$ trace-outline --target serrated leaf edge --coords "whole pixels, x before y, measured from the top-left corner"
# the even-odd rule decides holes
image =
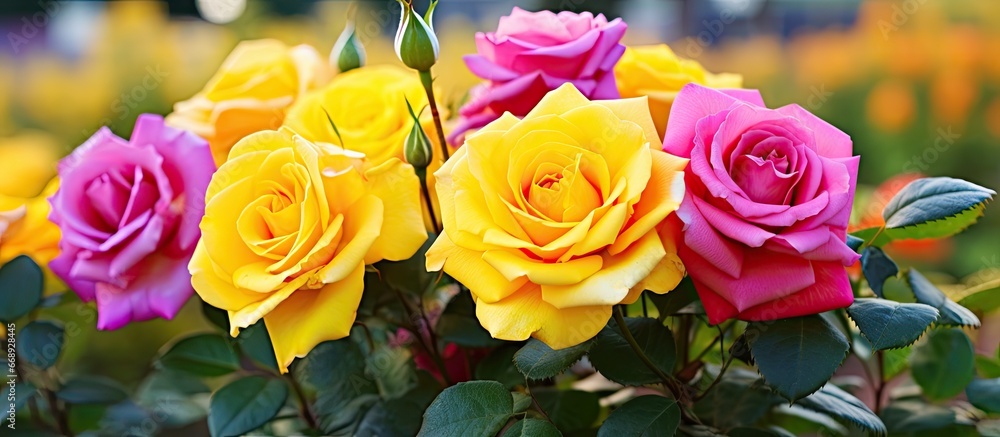
[[[533,378],[528,376],[528,372],[519,365],[516,358],[520,350],[516,351],[512,360],[515,367],[526,379],[534,381],[540,381],[553,378],[561,374],[570,368],[580,360],[583,356],[588,354],[590,349],[596,341],[596,337],[586,341],[587,345],[584,350],[577,359],[560,369],[552,376],[539,378]]]
[[[937,323],[935,318],[935,321],[933,321],[918,335],[914,341],[903,346],[882,348],[877,351],[886,350],[894,350],[901,349],[912,346],[931,330],[933,326]],[[861,330],[856,319],[852,315],[845,307],[845,312],[850,319],[857,325],[859,326],[859,332],[864,339],[875,349],[874,342]],[[925,304],[921,304],[932,308],[932,306]],[[940,312],[935,308],[938,313],[940,318]]]

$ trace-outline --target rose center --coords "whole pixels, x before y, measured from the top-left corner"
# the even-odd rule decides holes
[[[796,171],[789,172],[790,166],[788,157],[775,149],[771,149],[763,153],[741,155],[736,158],[731,169],[731,175],[734,181],[752,201],[767,204],[789,204],[791,189],[795,182]]]

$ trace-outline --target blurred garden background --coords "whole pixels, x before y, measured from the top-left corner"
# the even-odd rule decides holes
[[[769,105],[800,104],[853,136],[856,154],[862,154],[857,221],[869,223],[879,218],[866,215],[868,202],[875,188],[896,174],[917,172],[933,176],[952,175],[995,189],[1000,186],[1000,2],[981,0],[519,0],[441,0],[434,20],[441,42],[441,60],[433,70],[449,104],[455,105],[477,80],[465,67],[460,56],[475,52],[473,34],[490,28],[516,4],[524,9],[588,10],[623,19],[629,24],[625,44],[668,42],[678,55],[699,61],[711,71],[743,74],[746,87],[759,88]],[[0,170],[16,183],[0,186],[0,192],[23,196],[36,195],[55,172],[54,163],[104,125],[125,137],[140,113],[169,114],[173,104],[197,93],[240,39],[274,38],[289,44],[307,43],[328,54],[345,23],[350,1],[272,0],[113,1],[5,0],[0,4],[0,29],[4,36],[0,51]],[[176,334],[207,328],[198,300],[193,298],[176,323],[155,320],[108,333],[93,331],[93,310],[83,304],[63,306],[65,320],[75,320],[83,341],[69,341],[61,363],[85,372],[112,375],[125,383],[137,383],[147,372],[151,356]],[[1000,276],[1000,215],[993,211],[971,230],[949,241],[918,245],[897,245],[895,257],[907,264],[940,266],[940,282],[981,282]],[[400,10],[393,0],[357,1],[357,31],[368,52],[368,64],[397,63],[391,45]],[[87,420],[84,410],[73,420]],[[37,159],[25,159],[24,149]]]

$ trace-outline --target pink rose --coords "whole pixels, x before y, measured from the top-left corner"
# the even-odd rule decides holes
[[[207,141],[189,132],[165,126],[161,116],[144,114],[138,118],[130,141],[123,140],[104,127],[59,163],[60,188],[50,199],[52,206],[51,220],[61,228],[60,255],[50,262],[51,269],[85,301],[97,301],[99,329],[116,330],[132,321],[148,320],[158,316],[171,319],[194,292],[187,266],[200,235],[199,224],[204,212],[205,193],[215,167]]]
[[[609,22],[603,14],[560,12],[543,11],[534,13],[515,7],[510,15],[501,17],[496,32],[476,33],[477,54],[464,56],[464,61],[474,74],[487,81],[470,91],[469,102],[460,109],[461,118],[447,140],[454,145],[461,144],[466,131],[484,126],[506,112],[523,118],[548,92],[569,81],[590,100],[620,98],[612,69],[626,49],[620,42],[628,26],[619,18]]]
[[[856,185],[859,157],[852,155],[852,143],[848,135],[796,105],[768,110],[756,90],[716,90],[689,83],[679,92],[671,111],[664,139],[664,151],[690,159],[685,178],[687,192],[678,213],[684,224],[684,242],[678,251],[695,285],[712,325],[732,318],[759,321],[813,314],[850,305],[854,298],[845,268],[858,259],[858,255],[844,243]]]

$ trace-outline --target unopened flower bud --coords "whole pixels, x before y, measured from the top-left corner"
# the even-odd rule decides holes
[[[430,164],[432,157],[432,147],[429,138],[424,131],[421,125],[420,121],[407,100],[407,106],[414,122],[413,126],[404,143],[404,157],[407,162],[420,172]]]
[[[406,66],[419,71],[429,71],[436,61],[439,55],[439,43],[432,24],[433,13],[437,4],[437,0],[432,1],[424,17],[422,17],[414,12],[412,4],[409,0],[397,0],[401,6],[401,19],[395,38],[394,45],[397,56]]]
[[[330,59],[330,64],[337,67],[340,72],[344,72],[364,66],[366,59],[366,53],[364,48],[357,36],[355,25],[353,20],[349,20],[334,46],[331,52]]]

